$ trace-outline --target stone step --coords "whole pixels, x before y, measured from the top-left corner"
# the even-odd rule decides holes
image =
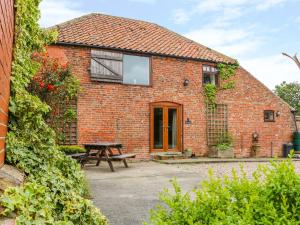
[[[183,159],[184,157],[182,153],[180,152],[156,152],[158,153],[154,153],[150,154],[151,159],[154,160],[169,160],[174,159],[172,160],[179,159]]]

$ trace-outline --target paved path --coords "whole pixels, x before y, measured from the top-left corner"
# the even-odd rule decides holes
[[[123,168],[123,165],[116,162],[115,164],[116,173],[111,173],[107,163],[102,163],[101,167],[86,167],[85,170],[87,178],[91,186],[91,190],[93,198],[94,204],[101,209],[104,214],[108,217],[111,225],[140,225],[149,218],[149,210],[153,208],[159,202],[158,198],[158,194],[164,187],[170,187],[170,179],[176,177],[184,191],[189,191],[196,187],[201,180],[207,179],[209,168],[212,168],[219,177],[231,173],[232,168],[239,169],[239,163],[223,163],[201,164],[168,165],[151,162],[131,163],[129,168]],[[250,175],[256,168],[259,163],[253,162],[243,163],[246,172]],[[297,171],[300,173],[300,162],[295,162]]]

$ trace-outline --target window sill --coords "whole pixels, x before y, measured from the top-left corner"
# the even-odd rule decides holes
[[[146,85],[140,84],[135,84],[125,83],[121,83],[122,85],[129,86],[134,86],[147,87],[152,87],[152,85],[150,84]]]

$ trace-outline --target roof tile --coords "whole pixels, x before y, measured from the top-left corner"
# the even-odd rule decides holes
[[[160,54],[170,56],[217,62],[233,63],[237,62],[235,60],[218,52],[204,46],[165,28],[153,23],[119,17],[105,15],[103,14],[92,13],[66,22],[55,26],[58,30],[59,34],[58,42],[61,43],[76,44],[91,45],[101,47],[121,49],[141,52],[153,54]]]

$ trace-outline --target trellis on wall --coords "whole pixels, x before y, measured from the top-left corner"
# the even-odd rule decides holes
[[[208,146],[213,146],[217,145],[217,142],[220,136],[228,132],[228,109],[227,105],[223,104],[214,104],[216,105],[207,104],[206,108],[207,134],[207,142]]]
[[[64,121],[61,125],[61,130],[63,138],[62,139],[60,142],[61,145],[76,145],[77,143],[77,101],[76,99],[72,99],[67,105],[63,104],[62,104],[60,109],[62,114],[66,112],[66,109],[70,109],[74,110],[75,113],[76,111],[76,118],[71,121]]]

